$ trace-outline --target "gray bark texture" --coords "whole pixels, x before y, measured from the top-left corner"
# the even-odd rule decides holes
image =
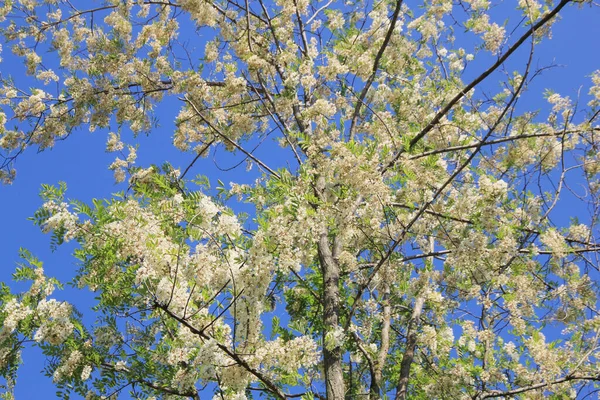
[[[336,329],[339,325],[339,316],[340,298],[339,287],[340,271],[339,266],[334,256],[339,250],[340,245],[338,240],[334,239],[333,251],[331,250],[327,234],[323,233],[320,238],[319,243],[319,254],[321,266],[323,274],[323,299],[324,313],[323,317],[324,329],[324,339],[328,332]],[[324,369],[327,400],[344,400],[345,396],[345,388],[342,364],[342,349],[339,345],[331,349],[324,348],[323,352],[324,356]]]

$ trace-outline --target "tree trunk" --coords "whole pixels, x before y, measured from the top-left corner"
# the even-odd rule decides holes
[[[323,300],[324,312],[323,319],[324,327],[323,338],[325,344],[325,338],[327,334],[334,331],[339,328],[339,304],[340,300],[339,287],[339,266],[333,255],[339,251],[339,240],[334,239],[333,253],[330,248],[327,233],[323,233],[320,238],[319,243],[319,252],[320,262],[323,274]],[[336,346],[328,350],[324,345],[324,369],[327,400],[344,400],[345,394],[345,388],[342,364],[342,350],[341,346]]]
[[[414,358],[414,352],[416,347],[417,337],[416,330],[423,306],[424,302],[423,296],[416,299],[412,314],[407,329],[407,339],[406,346],[401,365],[400,375],[397,386],[397,390],[395,398],[397,400],[406,400],[411,365]]]
[[[388,282],[384,282],[383,293],[381,301],[383,308],[381,335],[381,344],[373,373],[374,375],[371,383],[370,400],[379,400],[381,397],[381,387],[384,386],[382,381],[383,371],[389,350],[389,339],[391,320],[391,308],[389,300],[390,291]]]
[[[408,324],[406,345],[401,364],[400,373],[397,385],[395,400],[405,400],[407,397],[407,393],[411,366],[414,359],[414,354],[417,341],[417,328],[424,304],[424,297],[417,297],[415,303],[411,317]],[[429,251],[433,254],[435,250],[435,240],[433,236],[429,236],[429,241],[430,247]],[[430,257],[427,261],[433,266],[434,257]]]

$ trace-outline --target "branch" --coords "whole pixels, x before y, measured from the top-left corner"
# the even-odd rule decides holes
[[[464,223],[470,225],[475,225],[474,221],[468,219],[456,217],[451,215],[427,209],[424,213],[449,220]],[[596,251],[599,246],[595,243],[574,239],[567,237],[564,240],[570,243],[575,243],[586,246],[585,248],[573,249],[577,252],[590,251]],[[391,206],[405,209],[413,211],[418,210],[418,208],[413,206],[394,202],[390,202]],[[529,228],[520,227],[516,227],[517,230],[531,234],[541,235],[542,231]],[[416,258],[421,258],[421,256],[418,257],[410,256],[401,261],[406,261],[412,259],[411,257]],[[437,255],[441,255],[446,254],[445,251],[439,251]],[[371,267],[375,265],[367,265]]]
[[[455,105],[472,89],[484,80],[500,66],[532,35],[549,21],[567,4],[573,0],[562,0],[557,6],[534,25],[524,34],[520,37],[518,41],[511,46],[507,52],[503,55],[490,67],[461,90],[455,97],[451,99],[449,103],[438,112],[425,128],[422,129],[409,143],[409,150],[413,148],[427,133],[431,131],[450,110]],[[382,173],[384,173],[396,163],[407,150],[401,149],[387,165],[383,168]]]
[[[581,380],[600,381],[600,375],[573,375],[569,374],[569,375],[551,382],[543,382],[515,389],[508,391],[491,391],[486,393],[484,392],[476,398],[481,400],[489,398],[512,396],[518,394],[534,390],[543,388],[549,386],[575,380]]]
[[[370,395],[369,399],[372,400],[376,399],[379,395],[379,388],[376,375],[376,366],[374,361],[372,357],[364,347],[363,342],[356,332],[352,332],[352,335],[355,341],[357,347],[363,355],[367,361],[367,362],[371,377],[370,386]]]
[[[383,308],[381,335],[381,344],[375,367],[375,379],[374,377],[375,387],[371,389],[371,393],[375,392],[376,399],[379,399],[380,393],[380,389],[382,386],[382,381],[383,371],[388,354],[390,345],[390,331],[392,314],[391,316],[390,291],[390,285],[386,282],[384,286],[382,298]]]
[[[397,0],[393,15],[392,16],[390,25],[383,42],[377,54],[372,68],[372,72],[363,89],[356,104],[353,114],[349,131],[349,137],[351,141],[354,136],[354,132],[361,108],[367,93],[373,82],[377,73],[382,56],[389,43],[397,22],[403,0]]]
[[[196,391],[187,392],[183,392],[169,387],[163,386],[153,383],[141,378],[134,378],[136,379],[128,384],[137,383],[143,385],[160,392],[173,395],[189,397],[195,400],[200,400],[199,396]],[[116,372],[123,371],[128,373],[131,372],[128,368],[122,366],[120,370],[116,369],[114,365],[104,362],[99,365],[102,368],[110,370]]]
[[[183,173],[182,173],[178,179],[179,181],[183,180],[185,176],[188,172],[193,166],[196,162],[210,147],[214,142],[214,140],[211,140],[202,147],[196,156],[193,160],[186,168]]]
[[[533,55],[533,42],[525,72],[519,85],[502,111],[494,123],[489,129],[486,135],[483,137],[475,151],[468,157],[466,161],[456,168],[451,175],[433,194],[430,200],[426,201],[419,209],[398,235],[391,243],[389,248],[383,256],[377,263],[368,279],[358,289],[348,316],[348,320],[346,326],[347,329],[354,313],[360,302],[363,293],[385,262],[388,262],[396,249],[404,239],[412,227],[430,207],[443,192],[472,161],[478,153],[485,142],[493,133],[500,124],[508,112],[514,105],[519,94],[523,88],[531,66]]]
[[[267,171],[272,175],[278,179],[281,179],[280,175],[256,157],[251,153],[246,150],[240,145],[236,142],[231,139],[209,121],[203,115],[189,98],[186,93],[184,97],[184,101],[186,101],[193,109],[198,116],[215,132],[223,139],[232,145]]]
[[[412,364],[417,341],[416,326],[421,315],[424,303],[424,297],[418,297],[415,302],[415,304],[407,329],[407,341],[401,364],[400,372],[395,399],[398,400],[405,400],[407,395],[407,391],[410,372],[410,368]]]
[[[271,393],[281,400],[285,400],[286,396],[267,376],[257,369],[251,366],[236,353],[232,351],[226,346],[220,343],[215,340],[216,346],[233,360],[253,375],[269,389]],[[178,316],[168,309],[165,305],[155,302],[156,307],[164,311],[167,315],[183,325],[187,328],[194,334],[206,340],[210,340],[213,339],[202,330],[197,329],[186,320]]]
[[[563,136],[566,134],[580,133],[584,130],[569,130],[565,131],[547,133],[526,134],[504,137],[497,139],[484,142],[482,146],[489,146],[506,142],[510,142],[522,139],[541,137],[555,137]],[[481,144],[476,142],[476,144],[472,144],[452,146],[440,149],[431,150],[410,156],[409,159],[413,160],[436,154],[447,153],[453,151],[463,150],[475,148]],[[590,131],[600,131],[600,128],[590,128]]]

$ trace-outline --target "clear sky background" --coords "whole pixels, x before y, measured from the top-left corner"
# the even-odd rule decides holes
[[[0,281],[8,282],[17,262],[19,247],[25,247],[44,262],[46,273],[64,280],[70,279],[76,269],[75,261],[71,254],[74,244],[63,245],[55,252],[50,251],[50,237],[41,233],[28,219],[41,204],[38,194],[41,183],[57,184],[60,180],[68,184],[67,197],[89,202],[93,198],[104,198],[124,189],[124,185],[114,185],[112,174],[106,167],[114,160],[114,154],[105,153],[106,131],[88,132],[80,129],[66,140],[58,143],[54,148],[38,154],[32,149],[21,156],[16,165],[18,173],[15,183],[10,186],[0,186],[1,222],[3,226],[0,243]],[[534,65],[542,66],[554,63],[562,66],[547,71],[530,87],[529,92],[520,106],[521,110],[548,109],[541,93],[547,88],[576,99],[581,88],[582,104],[587,103],[587,92],[590,85],[589,75],[595,70],[600,69],[600,8],[586,6],[581,10],[571,5],[561,12],[562,18],[553,28],[553,39],[538,46]],[[150,136],[139,136],[138,166],[146,167],[152,163],[160,164],[168,159],[175,167],[185,168],[193,158],[192,154],[178,152],[171,144],[174,127],[173,121],[180,105],[177,99],[170,98],[160,105],[158,113],[160,127],[153,130]],[[24,363],[20,370],[16,392],[17,400],[54,398],[54,388],[51,383],[51,378],[44,377],[40,372],[43,366],[39,350],[35,350],[23,353]],[[215,187],[217,178],[225,182],[247,180],[244,168],[231,172],[222,172],[214,165],[212,154],[209,158],[199,161],[189,175],[206,174]],[[11,56],[9,50],[5,48],[0,68],[4,76],[10,75],[21,76],[23,69],[22,64]],[[68,299],[77,305],[85,304],[90,301],[91,295],[67,289],[54,295],[60,299]],[[242,158],[228,156],[218,164],[223,168],[230,167]],[[569,209],[568,205],[559,209],[565,222],[579,210]],[[478,64],[473,64],[471,72],[475,75],[482,71]],[[221,149],[216,156],[220,161],[225,152]],[[265,159],[269,160],[268,150],[264,150]],[[492,80],[489,84],[496,86],[498,82]],[[409,8],[414,6],[408,1]]]

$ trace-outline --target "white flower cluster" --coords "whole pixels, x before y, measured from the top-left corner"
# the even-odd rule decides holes
[[[71,377],[75,371],[80,365],[83,360],[83,354],[79,350],[75,350],[70,353],[68,358],[54,371],[53,378],[54,382],[58,382],[65,378]]]
[[[130,185],[134,183],[146,183],[151,181],[152,173],[153,175],[154,169],[151,167],[147,168],[143,168],[137,171],[133,174],[131,176],[129,180]]]
[[[567,253],[568,248],[565,241],[564,237],[554,228],[550,228],[545,232],[540,235],[540,240],[552,253],[555,257],[559,258],[563,258]]]
[[[92,371],[92,367],[91,365],[87,365],[83,367],[80,378],[81,378],[82,381],[85,381],[89,379],[91,375]]]
[[[319,355],[316,342],[309,336],[300,336],[286,342],[279,338],[265,343],[257,349],[251,360],[252,363],[263,365],[267,369],[275,367],[288,373],[294,373],[303,368],[307,368],[315,366],[319,359]]]
[[[482,194],[487,198],[494,201],[500,201],[505,197],[507,193],[508,187],[507,183],[501,179],[494,182],[493,183],[487,175],[484,175],[479,178],[479,187]]]
[[[129,39],[131,35],[132,27],[130,21],[121,15],[120,11],[114,11],[105,17],[104,21],[108,26],[112,27],[115,33],[124,38]]]
[[[3,328],[9,332],[13,332],[17,327],[19,323],[33,313],[33,310],[28,306],[24,305],[15,299],[12,299],[4,305],[3,310],[6,315],[5,320],[4,318]]]
[[[325,337],[325,341],[324,346],[329,350],[342,346],[344,342],[346,336],[344,330],[341,326],[338,326],[333,329],[330,329],[327,333]]]
[[[583,224],[577,224],[570,227],[569,228],[569,232],[568,237],[571,239],[583,241],[587,241],[591,233],[590,229],[587,225]]]
[[[58,345],[63,343],[73,332],[74,326],[70,319],[71,313],[71,306],[65,302],[59,302],[54,299],[47,301],[44,299],[37,305],[36,313],[40,318],[42,322],[35,334],[34,338],[38,343],[47,342],[52,345]]]
[[[216,12],[215,8],[211,7],[208,3],[203,0],[183,0],[179,5],[186,11],[187,11],[198,26],[202,26],[205,25],[210,26],[214,26],[217,19]]]
[[[123,360],[118,360],[114,365],[114,369],[117,371],[126,371],[127,369],[127,363]]]
[[[114,162],[109,166],[109,169],[114,171],[114,176],[116,183],[124,182],[126,174],[126,169],[133,165],[137,157],[137,150],[132,146],[128,146],[129,152],[126,159],[124,160],[118,157],[116,157]],[[119,144],[118,138],[109,137],[109,141],[107,144],[107,148],[112,147],[117,148],[122,146],[122,144]]]
[[[600,70],[596,70],[591,76],[592,81],[593,85],[590,89],[589,91],[589,95],[592,96],[592,100],[589,101],[588,105],[591,107],[596,107],[600,106]]]
[[[43,81],[45,85],[49,84],[51,82],[56,82],[60,79],[59,78],[52,70],[48,69],[43,71],[38,72],[36,76],[37,79]]]
[[[505,28],[493,22],[487,29],[483,37],[485,43],[485,47],[494,54],[498,52],[505,39]]]
[[[344,26],[345,22],[344,15],[338,10],[331,10],[327,15],[328,20],[327,21],[327,25],[331,31],[340,29]]]
[[[553,379],[561,373],[561,364],[560,349],[559,347],[554,349],[549,347],[544,334],[540,332],[536,332],[531,337],[525,340],[525,344],[529,350],[528,354],[534,361],[538,369],[535,373],[540,373],[544,378],[549,380]]]
[[[43,232],[47,233],[59,229],[64,229],[65,231],[63,239],[67,242],[73,239],[78,233],[79,228],[77,223],[79,218],[68,210],[69,207],[67,203],[63,202],[59,203],[55,201],[48,201],[41,206],[47,211],[53,214],[47,219],[42,227]]]
[[[124,146],[120,139],[120,135],[118,133],[110,132],[108,136],[108,139],[106,143],[106,151],[109,152],[114,152],[123,150]]]
[[[548,96],[547,100],[552,106],[552,112],[548,119],[551,124],[555,124],[557,121],[557,115],[560,115],[565,124],[568,120],[572,112],[572,102],[568,96],[564,97],[557,93],[554,93]]]
[[[24,120],[31,116],[40,116],[41,113],[46,110],[45,100],[48,98],[48,94],[41,90],[37,89],[29,96],[19,102],[14,110],[15,117],[21,120]],[[37,142],[44,147],[48,147],[52,145],[54,138],[45,138],[45,140],[38,136]]]
[[[324,99],[318,99],[315,103],[304,111],[303,115],[308,119],[315,118],[320,116],[322,117],[329,118],[333,116],[337,111],[335,105]]]

